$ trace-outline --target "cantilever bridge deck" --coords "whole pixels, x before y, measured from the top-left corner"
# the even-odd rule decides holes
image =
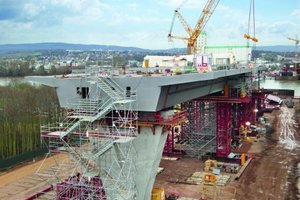
[[[115,76],[111,76],[112,79],[125,90],[136,91],[137,99],[137,111],[155,112],[175,105],[184,102],[207,95],[222,91],[226,83],[233,87],[241,84],[242,78],[249,74],[256,73],[265,69],[265,67],[258,67],[256,68],[245,68],[226,70],[221,70],[204,73],[191,73],[176,75],[169,75],[161,74],[150,76],[131,74]],[[92,91],[92,85],[97,83],[87,79],[98,75],[86,74],[78,75],[57,76],[34,76],[26,77],[27,80],[36,82],[56,88],[61,107],[68,107],[71,98],[77,100],[81,98],[76,93],[77,89],[83,87],[89,87],[90,91]]]

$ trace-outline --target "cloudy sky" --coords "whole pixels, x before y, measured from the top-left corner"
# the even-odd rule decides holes
[[[167,37],[171,24],[174,9],[185,2],[180,11],[189,24],[194,27],[206,0],[0,0],[0,44],[47,42],[59,42],[89,44],[98,44],[128,46],[132,46],[152,49],[177,48],[186,46],[183,41],[177,41],[172,43],[168,42]],[[286,39],[287,36],[294,37],[298,34],[300,39],[300,0],[259,0],[255,1],[256,21],[256,34],[260,41],[258,45],[293,45],[292,42]],[[243,33],[247,32],[248,25],[249,5],[250,0],[221,0],[218,6],[205,28],[207,35],[207,41],[209,45],[243,45],[247,42],[242,38]],[[173,35],[183,36],[187,35],[178,20],[174,23]],[[251,23],[251,33],[253,32]]]

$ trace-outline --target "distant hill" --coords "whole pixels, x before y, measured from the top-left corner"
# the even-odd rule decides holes
[[[8,44],[0,45],[0,52],[22,51],[26,51],[49,50],[83,50],[87,51],[88,50],[121,51],[147,52],[151,52],[155,53],[155,52],[178,53],[183,53],[185,52],[185,48],[167,49],[156,50],[146,49],[134,47],[128,47],[112,45],[105,45],[85,44],[81,44],[59,43],[28,43],[26,44]],[[258,46],[257,45],[256,50],[263,51],[286,52],[293,52],[294,50],[294,46],[290,45],[277,45],[275,46]]]
[[[126,47],[110,45],[104,45],[84,44],[80,44],[60,43],[31,43],[27,44],[8,44],[0,45],[0,51],[4,52],[13,51],[26,51],[47,50],[101,50],[108,51],[106,50],[117,51],[135,51],[139,52],[148,51],[150,50],[140,48],[132,47]]]
[[[293,52],[295,48],[295,46],[289,45],[275,45],[273,46],[258,46],[257,45],[256,50],[262,51],[266,51],[281,52]]]

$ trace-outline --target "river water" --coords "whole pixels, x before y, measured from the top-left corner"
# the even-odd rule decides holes
[[[300,97],[300,81],[286,81],[271,79],[265,79],[267,80],[262,80],[260,83],[260,87],[266,89],[290,89],[295,91],[294,95],[298,97]]]

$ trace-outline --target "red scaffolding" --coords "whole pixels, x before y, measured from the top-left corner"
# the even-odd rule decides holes
[[[188,112],[185,110],[180,111],[174,112],[174,114],[168,117],[162,117],[160,113],[159,112],[151,113],[147,113],[144,117],[140,117],[139,119],[138,126],[141,127],[150,127],[152,130],[154,135],[155,133],[155,126],[162,126],[164,130],[163,132],[168,131],[168,134],[166,142],[164,148],[164,154],[171,154],[176,152],[174,145],[174,143],[177,137],[180,137],[177,135],[175,135],[174,128],[175,127],[184,123],[188,120]]]
[[[231,104],[227,103],[217,103],[216,106],[217,117],[216,126],[216,156],[219,157],[227,157],[230,152],[230,138],[231,110]]]
[[[63,200],[79,199],[77,200],[93,199],[105,200],[107,199],[105,193],[102,182],[99,176],[91,177],[92,178],[83,177],[79,174],[77,174],[77,175],[65,180],[66,181],[57,184],[56,187],[56,199]],[[85,179],[84,181],[81,179]]]

